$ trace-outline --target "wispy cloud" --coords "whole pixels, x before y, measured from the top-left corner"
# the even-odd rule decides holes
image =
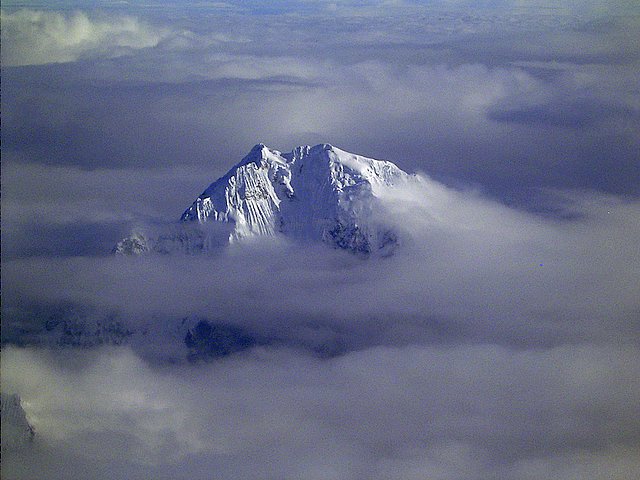
[[[126,54],[133,50],[156,46],[170,30],[153,27],[130,16],[103,16],[91,17],[80,10],[67,15],[51,11],[19,10],[12,13],[2,11],[2,66],[33,65],[72,62],[80,59],[98,56],[112,57]]]
[[[552,15],[540,26],[532,15],[483,14],[473,10],[468,15],[452,12],[415,17],[399,14],[390,17],[329,19],[319,14],[306,23],[294,16],[211,16],[210,21],[154,19],[155,28],[136,20],[141,30],[169,32],[155,48],[129,49],[130,55],[114,58],[95,57],[89,62],[5,70],[3,148],[31,161],[99,168],[131,166],[214,165],[218,173],[229,167],[259,140],[284,151],[297,145],[330,141],[348,150],[395,161],[408,171],[423,169],[438,177],[480,184],[497,195],[516,196],[531,187],[593,188],[612,193],[636,194],[638,182],[638,96],[634,83],[639,51],[632,40],[639,27],[633,20],[567,21],[565,17]],[[9,28],[5,45],[19,45]]]

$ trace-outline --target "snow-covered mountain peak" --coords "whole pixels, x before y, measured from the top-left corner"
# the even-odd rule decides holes
[[[261,165],[264,163],[283,163],[283,157],[281,156],[281,152],[269,149],[265,144],[259,143],[254,146],[249,152],[236,166],[236,168],[252,163],[257,165]]]
[[[223,176],[211,184],[205,190],[183,214],[180,220],[186,225],[224,224],[229,228],[228,241],[234,243],[248,238],[284,236],[299,241],[321,241],[337,247],[366,255],[374,253],[389,254],[398,242],[397,236],[389,227],[384,225],[379,214],[383,190],[397,187],[410,177],[393,163],[369,158],[350,153],[328,144],[298,146],[288,153],[282,153],[259,143]],[[119,251],[131,251],[136,254],[143,242],[144,249],[154,249],[147,239],[141,243],[139,235],[130,242],[121,242]],[[207,246],[206,238],[198,234],[193,242],[183,234],[178,242],[182,250],[186,242],[189,251],[197,250],[199,245]],[[162,250],[167,250],[166,235]],[[189,236],[198,231],[191,228]]]

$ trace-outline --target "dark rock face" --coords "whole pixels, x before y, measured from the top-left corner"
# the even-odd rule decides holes
[[[363,257],[367,257],[372,253],[381,256],[389,256],[393,254],[398,245],[398,237],[394,232],[387,230],[379,232],[375,235],[372,235],[357,225],[353,224],[346,224],[337,220],[335,227],[327,231],[323,237],[324,242],[337,248],[342,249]]]
[[[45,323],[45,331],[51,333],[51,339],[55,339],[55,345],[62,347],[91,347],[103,345],[123,345],[134,332],[130,329],[113,314],[100,314],[71,306],[63,306],[57,308],[50,314]]]
[[[335,245],[338,248],[346,250],[359,255],[368,256],[371,252],[371,244],[368,236],[356,225],[348,225],[338,222],[334,228],[328,232],[328,235],[323,239],[328,243]]]
[[[257,344],[256,339],[238,327],[227,325],[211,323],[205,320],[201,320],[192,328],[187,333],[184,341],[189,351],[188,355],[188,359],[193,362],[200,360],[209,360],[225,356],[251,348]]]
[[[148,240],[142,233],[136,232],[125,238],[124,238],[114,246],[112,253],[123,255],[138,255],[146,253],[150,251],[150,248]]]

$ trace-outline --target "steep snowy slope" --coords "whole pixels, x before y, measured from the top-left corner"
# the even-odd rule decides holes
[[[411,177],[391,162],[376,160],[349,153],[327,144],[297,147],[290,153],[282,153],[259,144],[225,175],[210,185],[182,215],[183,231],[151,240],[137,233],[121,241],[114,249],[115,253],[136,254],[151,251],[192,251],[205,250],[218,243],[209,239],[206,230],[185,226],[196,225],[224,224],[227,228],[225,242],[240,242],[247,238],[282,236],[299,241],[319,241],[363,255],[375,254],[386,255],[391,253],[397,244],[397,235],[381,222],[378,213],[383,189],[401,188],[401,184]]]

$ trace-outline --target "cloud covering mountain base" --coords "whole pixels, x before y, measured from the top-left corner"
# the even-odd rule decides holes
[[[82,478],[111,478],[115,470],[130,478],[207,478],[213,470],[219,478],[459,478],[600,478],[604,470],[612,478],[625,479],[640,466],[636,452],[640,430],[633,400],[639,398],[638,298],[633,279],[639,267],[635,250],[640,239],[640,205],[605,197],[573,197],[570,219],[560,220],[514,210],[470,192],[453,191],[424,177],[416,188],[386,202],[406,241],[393,257],[366,261],[340,250],[278,242],[233,247],[210,256],[95,257],[56,259],[31,258],[8,261],[3,264],[3,308],[8,319],[26,305],[80,305],[111,314],[135,333],[119,347],[61,349],[3,346],[3,389],[21,393],[29,419],[39,433],[33,447],[3,454],[3,469],[10,478],[66,478],[70,471]],[[203,318],[233,326],[259,340],[247,349],[207,362],[189,363],[184,333],[175,334],[185,319]],[[16,323],[23,331],[39,327]]]
[[[38,12],[7,0],[2,12],[2,393],[21,396],[20,425],[34,426],[34,441],[10,443],[3,415],[2,479],[230,479],[451,480],[630,479],[640,470],[640,293],[640,117],[638,88],[640,19],[637,2],[479,2],[293,1],[163,2],[163,8],[111,2],[41,2]],[[222,175],[257,141],[281,149],[324,141],[368,157],[391,160],[406,172],[420,172],[406,189],[386,190],[375,214],[399,236],[393,256],[365,259],[326,245],[275,239],[229,246],[203,256],[167,255],[127,258],[109,255],[116,242],[136,228],[168,229],[210,181]]]
[[[442,346],[378,347],[322,360],[285,349],[256,349],[236,357],[197,366],[151,366],[127,349],[53,352],[3,349],[3,385],[20,391],[29,398],[29,410],[39,434],[32,450],[3,453],[3,472],[13,472],[6,478],[68,478],[70,473],[82,478],[113,478],[114,472],[130,478],[207,478],[215,471],[218,478],[337,478],[341,479],[506,478],[598,478],[629,479],[640,466],[636,451],[638,422],[633,401],[640,389],[636,347],[569,346],[523,351],[488,344],[468,346]]]

